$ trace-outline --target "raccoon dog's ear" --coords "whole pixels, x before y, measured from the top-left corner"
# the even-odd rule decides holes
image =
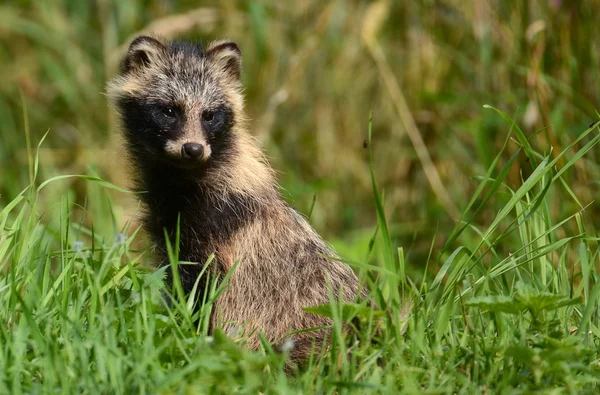
[[[240,49],[236,43],[229,41],[217,41],[208,45],[206,51],[206,55],[216,64],[229,76],[235,78],[236,80],[240,78],[242,67],[242,58]]]
[[[121,71],[125,74],[137,69],[145,68],[157,63],[166,49],[166,46],[156,38],[148,36],[140,36],[132,41],[121,65]]]

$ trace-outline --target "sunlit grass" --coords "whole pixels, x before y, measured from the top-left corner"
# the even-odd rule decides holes
[[[586,130],[559,154],[539,152],[528,143],[520,129],[509,120],[505,148],[516,143],[529,158],[534,169],[515,190],[505,183],[515,157],[505,161],[500,151],[488,172],[481,176],[475,193],[443,248],[432,247],[431,258],[441,266],[434,276],[425,271],[419,284],[406,274],[403,250],[394,251],[384,209],[385,201],[372,171],[375,210],[371,212],[379,224],[360,259],[348,261],[362,276],[380,310],[361,304],[337,305],[313,309],[334,319],[331,347],[322,353],[317,349],[305,368],[286,370],[286,354],[275,353],[266,342],[262,352],[251,353],[219,331],[208,335],[208,315],[221,286],[210,282],[206,290],[194,289],[206,304],[198,311],[193,308],[195,295],[186,297],[176,285],[174,293],[163,284],[164,270],[176,270],[178,263],[176,245],[170,248],[173,266],[154,271],[145,265],[147,251],[132,248],[139,231],[129,226],[114,233],[112,226],[85,226],[81,217],[89,210],[108,217],[114,216],[102,190],[111,188],[128,193],[99,178],[84,176],[86,182],[99,188],[84,211],[69,199],[69,193],[59,192],[48,210],[36,205],[51,186],[66,182],[64,176],[38,182],[39,162],[32,163],[34,183],[0,209],[0,305],[0,392],[67,392],[118,393],[170,391],[227,392],[339,392],[388,393],[402,390],[440,392],[560,389],[573,392],[593,389],[600,381],[598,342],[600,338],[598,307],[597,237],[588,223],[584,206],[561,218],[548,210],[557,198],[577,197],[564,180],[588,151],[596,147],[600,134],[595,126]],[[493,202],[502,205],[495,218],[482,226],[475,223],[480,211]],[[571,221],[577,231],[564,230]]]
[[[18,1],[0,4],[0,372],[0,393],[39,392],[93,393],[170,392],[384,393],[428,391],[434,393],[552,390],[576,393],[595,390],[599,380],[598,249],[598,128],[586,127],[597,119],[600,25],[594,22],[594,3],[557,1],[499,2],[466,1],[358,2],[308,0],[291,5],[265,0],[218,2],[160,1]],[[334,317],[332,347],[301,370],[286,375],[286,357],[269,349],[254,355],[219,332],[208,337],[209,310],[221,290],[214,284],[190,297],[164,287],[164,271],[178,269],[177,248],[172,246],[172,266],[156,271],[136,218],[139,208],[127,187],[129,179],[111,113],[102,92],[131,36],[143,30],[168,36],[206,40],[227,37],[239,43],[244,57],[244,82],[252,133],[262,142],[288,198],[361,276],[380,312],[363,305],[319,307],[316,311]],[[205,300],[202,310],[193,310],[196,295]],[[374,121],[367,130],[370,107]],[[482,106],[488,102],[505,112]]]

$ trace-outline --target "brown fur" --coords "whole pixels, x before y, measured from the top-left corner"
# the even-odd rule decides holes
[[[211,327],[222,326],[228,334],[255,333],[249,340],[249,347],[256,349],[259,345],[255,331],[263,333],[271,343],[280,344],[288,338],[290,332],[331,324],[329,319],[304,312],[302,308],[329,303],[329,292],[347,301],[355,300],[358,290],[358,278],[348,266],[340,262],[333,251],[312,228],[304,218],[282,200],[273,173],[255,140],[248,134],[240,83],[241,57],[237,45],[226,41],[213,42],[204,49],[187,44],[182,49],[160,39],[146,37],[134,41],[123,61],[122,73],[108,85],[109,95],[123,117],[129,149],[135,169],[139,174],[138,188],[149,190],[148,195],[139,195],[147,208],[146,227],[157,246],[160,264],[166,264],[164,242],[159,234],[162,226],[172,234],[172,220],[163,218],[173,212],[181,212],[182,250],[183,259],[203,263],[209,254],[216,253],[217,271],[223,276],[239,261],[227,287],[215,303]],[[159,127],[128,125],[129,108],[165,100],[181,109],[186,118],[178,128],[167,132]],[[233,115],[232,123],[220,136],[228,142],[220,153],[202,125],[203,113],[217,104],[228,107]],[[322,329],[293,335],[292,360],[301,361],[306,358],[314,342],[317,346],[326,342],[330,330]],[[190,170],[181,163],[180,152],[182,144],[191,142],[201,144],[205,147],[202,167]],[[180,273],[187,291],[196,279],[195,272]],[[180,205],[174,202],[181,196],[168,196],[182,190],[187,194]],[[144,144],[151,138],[161,142],[161,148]]]

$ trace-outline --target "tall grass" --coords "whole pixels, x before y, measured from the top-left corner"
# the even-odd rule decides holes
[[[0,307],[0,393],[42,392],[91,393],[171,392],[390,393],[400,388],[408,392],[594,392],[599,380],[598,249],[598,127],[586,127],[597,118],[600,26],[588,16],[598,14],[595,2],[573,1],[484,2],[479,0],[432,2],[303,1],[293,5],[261,0],[223,2],[143,1],[18,0],[0,4]],[[369,306],[332,304],[314,310],[334,318],[332,346],[292,375],[285,374],[286,358],[265,346],[263,352],[252,354],[219,332],[209,335],[206,318],[221,289],[194,290],[206,300],[203,310],[193,313],[193,299],[163,285],[164,270],[178,270],[177,246],[172,246],[172,266],[155,272],[136,219],[137,201],[125,189],[127,177],[111,112],[103,96],[105,80],[111,77],[129,38],[141,31],[205,40],[226,36],[238,42],[244,53],[244,81],[253,133],[262,141],[289,199],[357,271],[381,310],[373,311]],[[368,130],[369,109],[373,108],[373,121]],[[504,110],[481,107],[488,102]]]
[[[0,210],[0,263],[0,323],[0,392],[132,393],[178,392],[389,393],[402,389],[408,392],[493,392],[503,390],[562,390],[575,393],[595,388],[600,382],[598,342],[600,338],[598,307],[597,237],[586,216],[586,209],[565,181],[585,155],[597,145],[600,135],[594,125],[557,154],[535,150],[518,126],[501,113],[509,122],[505,146],[518,145],[517,152],[528,156],[533,169],[516,190],[505,183],[516,156],[503,161],[503,152],[498,153],[487,173],[483,174],[451,237],[441,249],[432,246],[431,259],[440,263],[440,270],[432,277],[426,269],[419,284],[406,275],[403,249],[394,251],[376,173],[371,171],[377,226],[359,261],[349,262],[362,276],[380,310],[361,304],[332,304],[311,310],[334,318],[330,349],[316,351],[306,367],[286,375],[286,354],[275,353],[266,342],[261,353],[251,353],[219,331],[209,334],[206,317],[219,289],[214,286],[205,295],[205,307],[196,313],[184,294],[164,288],[164,270],[178,270],[177,246],[170,248],[173,266],[154,271],[145,265],[146,252],[131,247],[138,229],[126,228],[115,234],[109,226],[84,225],[81,216],[90,211],[108,217],[113,215],[105,188],[126,192],[99,178],[82,176],[91,189],[89,204],[80,211],[64,190],[47,210],[37,205],[52,185],[66,182],[63,176],[40,182],[38,156],[32,166],[34,182]],[[558,217],[548,209],[567,194],[580,206],[564,217]],[[475,224],[481,210],[488,204],[502,205],[495,218],[482,226]],[[371,143],[370,150],[376,154],[379,145]],[[571,221],[577,231],[568,231]]]

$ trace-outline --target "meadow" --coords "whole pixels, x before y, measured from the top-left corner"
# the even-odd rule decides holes
[[[308,1],[293,3],[250,0],[228,2],[79,0],[17,0],[0,3],[0,357],[0,393],[398,393],[595,393],[600,382],[600,283],[598,275],[599,157],[600,28],[593,18],[600,10],[595,1],[539,0],[519,1]],[[250,352],[218,331],[208,334],[207,317],[221,286],[208,288],[204,307],[194,313],[193,301],[163,284],[164,270],[178,270],[177,249],[173,248],[172,267],[156,270],[136,217],[139,207],[132,193],[114,112],[107,104],[104,84],[117,70],[119,58],[134,35],[142,32],[199,40],[227,37],[239,43],[244,59],[243,79],[253,134],[259,139],[277,173],[284,195],[360,275],[381,311],[359,304],[320,306],[313,311],[333,317],[332,344],[291,375],[285,372],[286,355],[274,352],[266,342],[260,353]]]

